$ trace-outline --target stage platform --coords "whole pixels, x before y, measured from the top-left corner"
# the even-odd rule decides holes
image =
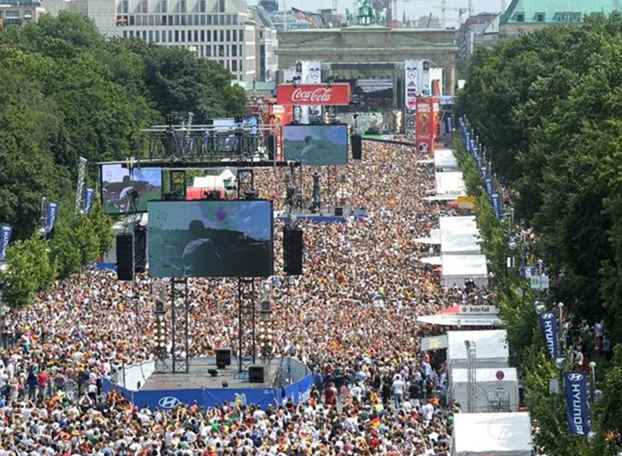
[[[315,223],[345,223],[347,219],[351,217],[356,220],[368,218],[368,214],[367,210],[363,208],[358,208],[342,207],[343,211],[341,215],[335,215],[335,207],[323,207],[319,212],[312,212],[307,209],[301,210],[296,210],[292,212],[293,218],[297,221]],[[289,215],[285,212],[281,211],[276,214],[276,218],[280,220],[286,220]]]
[[[156,365],[153,360],[139,365],[128,366],[117,372],[109,379],[104,379],[104,391],[116,391],[140,408],[163,409],[171,409],[181,404],[195,404],[206,408],[218,406],[226,402],[239,402],[258,405],[263,408],[279,404],[286,400],[297,403],[306,399],[314,383],[314,376],[301,361],[293,358],[276,358],[265,364],[259,360],[255,365],[265,365],[263,383],[249,383],[248,378],[248,367],[251,363],[245,362],[246,371],[238,373],[238,360],[233,356],[231,365],[224,369],[216,369],[215,358],[193,358],[190,363],[189,373],[178,373],[158,372],[170,366],[168,362]],[[209,370],[217,371],[215,376],[210,375]]]
[[[231,388],[272,388],[280,370],[280,359],[273,359],[268,365],[260,361],[257,365],[264,365],[264,383],[248,383],[248,372],[243,372],[241,376],[238,371],[238,358],[232,358],[232,364],[224,369],[216,369],[215,358],[202,358],[191,360],[189,374],[175,374],[154,372],[140,389],[142,391],[168,389],[166,390],[200,388],[222,388],[224,381]],[[210,375],[209,370],[216,370],[216,376]]]

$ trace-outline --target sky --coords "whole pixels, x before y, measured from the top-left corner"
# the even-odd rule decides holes
[[[416,19],[422,16],[427,16],[431,12],[432,14],[440,17],[441,0],[398,0],[398,16],[401,20],[405,8],[408,19]],[[293,7],[312,11],[323,8],[330,8],[332,4],[332,0],[279,0],[279,5],[281,9],[285,6],[288,8]],[[486,11],[487,12],[496,12],[500,10],[502,0],[472,0],[473,8],[475,13]],[[452,18],[457,22],[458,15],[457,8],[467,8],[469,0],[446,0],[448,21]],[[355,0],[338,0],[338,8],[342,13],[347,7],[351,10]],[[256,4],[258,0],[248,0],[248,4]],[[510,0],[505,0],[505,5],[509,4]],[[451,11],[452,8],[457,11]]]

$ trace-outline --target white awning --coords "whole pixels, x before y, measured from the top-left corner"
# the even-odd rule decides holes
[[[458,171],[454,171],[452,172],[439,172],[435,173],[435,186],[437,195],[466,195],[466,188],[462,172]]]
[[[417,317],[416,322],[424,324],[429,324],[439,326],[452,326],[467,327],[492,326],[497,327],[502,326],[502,322],[498,316],[494,314],[439,314],[437,315],[429,315]]]
[[[448,170],[454,170],[458,169],[458,164],[455,155],[451,149],[436,149],[434,152],[434,162],[435,168],[439,169]]]
[[[436,266],[440,266],[442,263],[441,257],[439,256],[434,256],[432,257],[425,257],[418,259],[419,262]]]
[[[453,456],[531,456],[533,452],[533,442],[531,432],[531,422],[529,414],[525,412],[516,412],[514,413],[459,413],[454,415],[454,429],[453,433],[454,449]]]

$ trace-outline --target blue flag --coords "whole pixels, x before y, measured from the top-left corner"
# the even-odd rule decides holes
[[[557,318],[552,312],[546,312],[539,315],[539,322],[540,328],[544,336],[546,346],[553,361],[557,360],[560,356],[559,337],[559,330]]]
[[[501,218],[501,206],[499,194],[495,192],[491,195],[493,207],[495,212],[496,217],[499,219]]]
[[[0,261],[4,261],[6,257],[6,254],[10,240],[12,232],[12,227],[8,225],[0,225]]]
[[[58,207],[58,203],[49,203],[48,205],[45,223],[45,233],[49,233],[53,230],[55,223]]]
[[[566,412],[569,429],[572,434],[587,436],[591,430],[590,406],[588,396],[588,385],[586,375],[579,373],[566,373],[564,376],[564,386],[566,401]]]
[[[87,188],[84,195],[83,206],[83,213],[88,214],[89,214],[91,209],[94,195],[94,189],[92,188]]]

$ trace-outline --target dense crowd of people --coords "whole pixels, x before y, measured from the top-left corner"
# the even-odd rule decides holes
[[[294,355],[312,367],[318,378],[308,400],[299,404],[285,403],[263,410],[237,402],[208,409],[182,405],[173,410],[139,410],[117,394],[102,395],[102,379],[125,366],[155,358],[155,326],[152,282],[145,276],[130,284],[117,281],[113,273],[88,271],[66,280],[39,296],[33,306],[9,313],[0,327],[3,350],[0,359],[0,456],[11,455],[263,455],[448,455],[453,410],[446,403],[447,375],[443,360],[419,350],[420,337],[436,330],[416,324],[416,317],[452,305],[491,299],[486,290],[440,289],[437,270],[416,261],[429,253],[428,246],[415,242],[436,226],[441,207],[422,199],[434,185],[432,168],[420,165],[415,151],[392,145],[365,142],[363,160],[338,169],[321,169],[322,203],[333,207],[339,198],[352,207],[365,207],[369,216],[342,224],[303,224],[305,246],[304,275],[295,278],[282,276],[281,227],[275,226],[275,278],[272,293],[273,355]],[[231,280],[191,279],[190,356],[212,356],[216,348],[236,346],[237,283]],[[287,169],[258,170],[255,177],[259,196],[275,200],[277,208],[282,207]],[[312,171],[305,171],[304,182],[307,193],[311,187]]]

